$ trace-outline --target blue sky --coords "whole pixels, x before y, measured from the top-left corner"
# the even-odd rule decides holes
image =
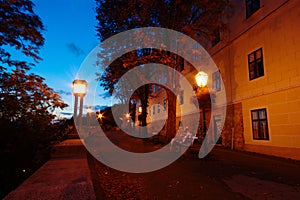
[[[73,98],[71,94],[71,83],[75,78],[81,64],[90,51],[99,43],[99,41],[96,35],[95,27],[97,22],[95,16],[95,0],[53,0],[49,1],[43,0],[33,0],[35,7],[35,13],[39,15],[46,29],[43,33],[45,40],[45,44],[39,53],[43,60],[38,63],[31,71],[45,78],[46,79],[46,83],[56,91],[60,92],[64,101],[70,106],[63,111],[73,113]],[[108,99],[104,100],[100,100],[102,105],[110,104]]]

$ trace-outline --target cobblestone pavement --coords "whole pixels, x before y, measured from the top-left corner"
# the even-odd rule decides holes
[[[300,195],[300,166],[299,162],[256,154],[250,153],[227,150],[216,146],[207,158],[201,160],[197,156],[197,149],[190,149],[179,159],[170,165],[162,169],[153,172],[140,174],[128,173],[112,169],[104,165],[89,155],[88,159],[93,181],[95,191],[98,199],[299,199]],[[148,152],[159,148],[162,146],[130,137],[126,136],[120,132],[112,132],[107,134],[113,142],[122,148],[134,152]]]

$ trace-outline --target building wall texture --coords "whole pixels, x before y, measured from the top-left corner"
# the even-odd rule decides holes
[[[227,105],[227,111],[226,116],[219,116],[226,119],[222,132],[222,145],[236,149],[250,151],[300,160],[300,36],[300,28],[299,24],[300,14],[300,0],[260,0],[260,7],[254,14],[247,18],[246,13],[245,1],[235,0],[231,0],[233,6],[228,12],[231,14],[224,18],[225,26],[222,30],[221,35],[221,41],[216,45],[212,47],[206,47],[220,71],[221,76],[224,82],[224,86],[226,91]],[[257,109],[266,109],[269,138],[265,140],[260,140],[254,139],[253,134],[251,111]],[[251,80],[249,78],[248,55],[254,51],[262,48],[264,72],[264,76]],[[189,99],[194,95],[193,91],[184,91],[184,104],[177,106],[177,121],[181,120],[180,117],[186,115],[185,120],[187,123],[192,115],[193,105]],[[196,72],[189,72],[184,75],[191,80]],[[210,117],[208,112],[207,120],[208,118],[212,123],[215,116]],[[153,99],[150,102],[161,101]],[[208,74],[211,80],[212,74]]]
[[[300,1],[293,0],[287,1],[266,1],[261,1],[261,8],[255,13],[247,19],[239,16],[244,16],[244,9],[237,10],[228,25],[231,36],[229,41],[211,49],[211,53],[220,70],[226,86],[227,99],[229,103],[226,121],[222,135],[224,145],[229,146],[231,133],[228,121],[233,118],[234,144],[235,148],[274,155],[278,155],[295,159],[300,159],[300,82],[300,68],[299,64],[300,56],[300,27],[298,24],[300,9]],[[251,115],[251,110],[259,109],[264,107],[267,111],[269,140],[257,140],[253,139]],[[249,81],[248,54],[262,47],[263,56],[264,76]],[[229,114],[234,112],[234,117]],[[240,137],[242,132],[245,137]],[[233,112],[229,111],[234,108]]]

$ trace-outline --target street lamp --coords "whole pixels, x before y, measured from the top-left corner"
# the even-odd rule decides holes
[[[87,125],[90,126],[91,124],[91,114],[93,111],[94,110],[90,107],[89,106],[86,110],[87,114]]]
[[[208,77],[208,76],[205,72],[201,71],[197,73],[195,77],[197,85],[201,88],[206,86],[207,85]]]
[[[80,80],[76,79],[78,80],[74,80],[72,84],[73,91],[74,97],[75,95],[74,116],[74,120],[78,121],[77,120],[77,116],[78,104],[78,97],[80,97],[80,101],[79,118],[79,126],[80,128],[82,124],[82,120],[83,104],[83,99],[86,94],[87,90],[87,85],[88,85],[86,81],[84,80]]]
[[[99,113],[97,116],[98,119],[102,119],[103,118],[103,114]]]
[[[205,72],[201,71],[197,73],[195,77],[196,83],[195,85],[194,83],[193,89],[195,92],[199,105],[200,106],[202,110],[203,126],[203,135],[205,136],[207,129],[206,124],[206,120],[205,109],[207,104],[210,103],[210,94],[207,87],[208,76]]]
[[[100,127],[102,125],[102,121],[103,115],[99,110],[99,112],[97,111],[96,113],[97,119],[99,123]]]
[[[143,125],[142,124],[142,110],[143,112],[142,106],[139,106],[138,109],[138,114],[139,112],[138,116],[139,126]]]

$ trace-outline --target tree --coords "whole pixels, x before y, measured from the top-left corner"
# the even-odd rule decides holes
[[[0,3],[0,99],[0,161],[2,164],[0,170],[0,198],[13,187],[15,187],[16,182],[21,182],[24,174],[29,175],[27,171],[31,171],[31,173],[41,165],[48,158],[52,142],[57,141],[61,135],[65,130],[64,126],[60,128],[50,123],[54,117],[52,111],[57,108],[63,108],[67,106],[61,99],[60,95],[46,85],[43,78],[34,74],[29,74],[28,70],[40,60],[39,53],[39,49],[44,45],[44,38],[41,32],[44,28],[43,24],[39,17],[34,13],[33,8],[34,4],[29,0],[1,0]],[[14,58],[13,55],[15,51],[22,53],[25,59]],[[31,59],[34,61],[25,61]],[[27,172],[22,172],[22,169]]]
[[[113,0],[109,1],[103,0],[97,0],[97,6],[96,8],[98,24],[96,28],[100,40],[103,40],[120,32],[135,28],[153,26],[167,28],[181,32],[193,38],[203,37],[204,38],[210,39],[214,32],[221,24],[221,17],[228,5],[228,0],[200,0],[196,1],[176,0],[170,0],[154,1],[146,0],[142,1],[132,0],[128,0],[124,1],[120,0]],[[176,123],[176,96],[169,90],[167,90],[168,100],[168,113],[167,130],[171,137],[175,135]],[[153,56],[153,61],[157,61],[163,64],[167,64],[175,69],[179,69],[178,63],[176,59],[172,61],[173,54],[162,52],[161,56],[158,60],[156,56]],[[114,86],[113,80],[108,77],[112,74],[103,73],[105,74],[101,77],[107,77],[103,79],[105,84],[110,87]],[[115,70],[107,70],[115,73],[114,78],[121,77],[122,74],[114,71]],[[123,62],[128,62],[124,56]],[[134,60],[129,62],[135,64]],[[179,85],[178,80],[175,84]],[[109,65],[106,69],[110,69]],[[170,45],[172,41],[171,42],[166,45]]]
[[[53,119],[54,115],[51,114],[55,108],[60,108],[62,109],[67,106],[61,99],[58,93],[54,92],[53,89],[48,87],[44,82],[44,78],[37,75],[31,74],[27,75],[24,70],[18,69],[20,70],[15,69],[10,73],[4,73],[0,74],[0,103],[1,101],[0,110],[2,119],[6,119],[12,121],[17,121],[23,119],[29,119],[34,122],[38,120],[46,126]]]
[[[44,29],[43,24],[39,17],[34,13],[33,8],[34,4],[29,0],[18,0],[12,1],[6,0],[2,0],[0,3],[0,22],[1,20],[0,29],[0,63],[5,64],[10,67],[14,66],[21,69],[28,69],[35,64],[31,63],[27,63],[26,61],[14,60],[9,50],[14,49],[22,52],[25,56],[33,58],[35,62],[41,59],[38,55],[40,47],[44,45],[44,39],[41,33]],[[7,68],[4,66],[0,66],[0,72]]]
[[[9,1],[5,0],[0,2],[0,19],[1,21],[0,28],[0,100],[1,104],[0,109],[1,116],[3,119],[16,120],[23,118],[30,119],[33,121],[37,118],[43,118],[46,123],[50,123],[49,122],[53,116],[50,112],[57,108],[63,108],[67,106],[61,99],[59,95],[46,85],[43,78],[37,75],[31,74],[27,74],[27,72],[34,63],[21,60],[15,60],[10,52],[13,49],[19,51],[25,56],[31,58],[36,62],[41,59],[38,55],[40,47],[44,44],[44,39],[41,32],[44,28],[43,24],[38,15],[34,13],[33,8],[34,4],[29,0],[21,0]],[[13,68],[9,70],[7,67]]]

